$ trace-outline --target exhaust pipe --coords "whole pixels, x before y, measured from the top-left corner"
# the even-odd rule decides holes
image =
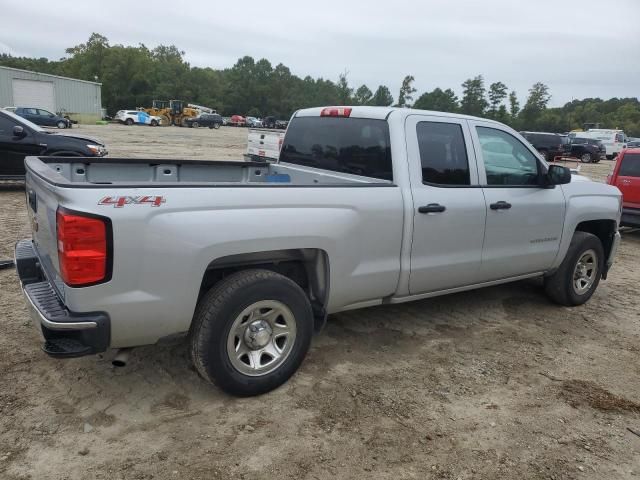
[[[117,351],[116,355],[112,361],[112,365],[115,367],[124,367],[127,365],[130,353],[133,348],[122,348]]]

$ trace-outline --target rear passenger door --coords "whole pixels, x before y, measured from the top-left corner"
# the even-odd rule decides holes
[[[406,135],[413,205],[413,234],[411,252],[410,294],[417,294],[449,289],[477,283],[480,278],[481,257],[486,215],[486,207],[478,175],[469,128],[466,120],[436,116],[411,115],[406,118]]]
[[[564,219],[565,198],[561,187],[544,188],[540,186],[540,176],[547,169],[537,155],[507,128],[499,124],[479,121],[470,121],[471,132],[478,157],[479,177],[483,187],[487,210],[486,226],[482,258],[482,276],[485,281],[495,280],[544,271],[550,268],[559,250]]]

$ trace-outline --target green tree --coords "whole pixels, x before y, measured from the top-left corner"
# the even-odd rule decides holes
[[[489,114],[492,118],[497,119],[498,115],[499,109],[501,105],[507,96],[507,87],[504,83],[500,82],[493,82],[489,87],[488,95],[489,99]]]
[[[393,104],[394,100],[389,88],[381,84],[377,89],[370,103],[375,106],[389,106]]]
[[[454,113],[458,111],[459,109],[458,99],[453,90],[449,89],[443,90],[439,88],[435,88],[433,91],[424,93],[418,98],[413,107],[417,109],[429,110]]]
[[[551,97],[547,86],[540,82],[536,82],[531,88],[525,105],[520,113],[519,118],[523,127],[527,129],[536,129],[543,112],[544,112]]]
[[[357,89],[353,98],[355,104],[360,105],[368,105],[371,100],[373,96],[373,92],[364,84]]]
[[[413,95],[417,90],[413,87],[414,77],[411,75],[407,75],[403,80],[399,93],[398,102],[397,107],[411,107],[411,103],[413,100]]]
[[[517,119],[520,109],[520,107],[516,92],[512,91],[509,95],[509,113],[512,121]]]
[[[352,103],[352,99],[353,89],[349,86],[347,78],[348,72],[345,71],[342,75],[341,73],[337,84],[338,101],[339,105],[347,105]]]
[[[462,85],[463,89],[463,94],[461,102],[461,111],[466,114],[479,116],[483,116],[488,105],[485,95],[486,90],[485,89],[483,76],[479,75],[471,79],[466,80]]]

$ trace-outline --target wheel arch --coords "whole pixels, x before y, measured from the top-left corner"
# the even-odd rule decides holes
[[[314,327],[316,331],[320,331],[326,322],[330,283],[330,270],[329,256],[325,250],[314,248],[303,248],[241,253],[218,258],[213,260],[207,265],[201,282],[198,300],[217,283],[229,275],[242,270],[260,268],[281,274],[291,279],[305,291],[311,303],[314,314]]]
[[[603,278],[606,279],[607,273],[606,259],[608,258],[614,243],[614,237],[617,230],[617,224],[615,220],[599,219],[597,220],[589,220],[581,222],[576,226],[575,231],[580,231],[592,234],[599,238],[602,244],[605,258],[603,260],[604,267],[603,274]]]

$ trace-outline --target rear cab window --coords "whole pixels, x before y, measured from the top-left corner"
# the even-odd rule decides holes
[[[289,125],[280,154],[280,162],[312,167],[337,172],[365,176],[382,180],[393,181],[389,128],[387,120],[346,117],[296,117]]]
[[[423,183],[436,186],[465,186],[470,185],[470,174],[468,158],[461,124],[421,121],[416,125],[416,130],[420,155]]]
[[[622,158],[622,162],[619,169],[618,176],[632,177],[640,177],[640,154],[636,153],[625,153],[624,157]]]

